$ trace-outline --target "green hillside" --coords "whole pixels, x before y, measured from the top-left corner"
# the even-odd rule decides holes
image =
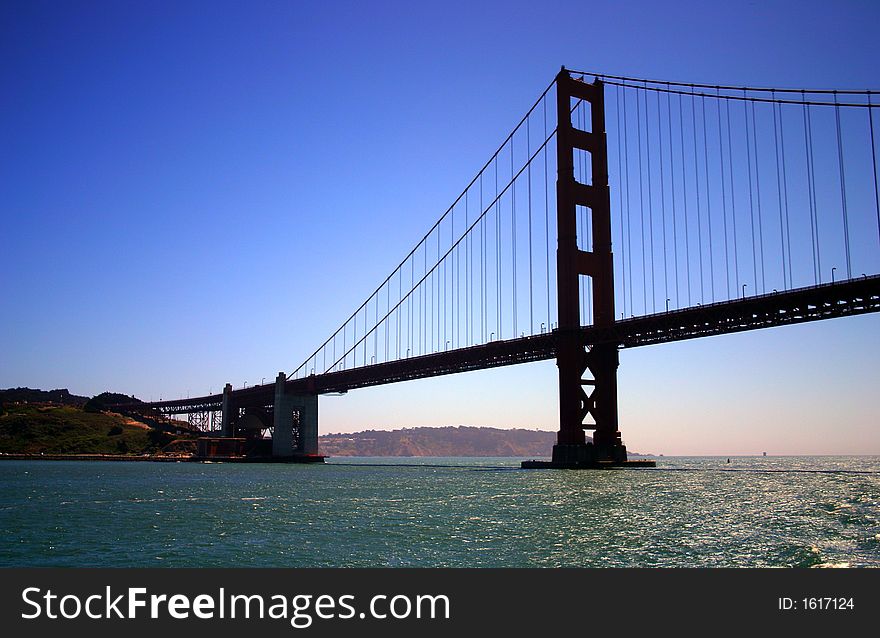
[[[134,454],[155,453],[174,439],[172,435],[141,425],[136,425],[117,415],[87,412],[72,406],[43,406],[31,404],[6,404],[4,413],[0,418],[0,452],[10,453],[83,454]]]

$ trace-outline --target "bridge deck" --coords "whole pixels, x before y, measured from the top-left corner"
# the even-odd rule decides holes
[[[613,342],[627,348],[873,312],[880,310],[880,276],[872,276],[711,304],[617,321],[611,328],[583,327],[581,331],[584,345]],[[287,381],[287,391],[294,393],[338,393],[358,388],[556,358],[556,331],[546,334],[490,343],[296,379]],[[155,408],[172,415],[221,409],[222,394],[117,407],[133,409]],[[233,391],[235,405],[241,407],[264,406],[273,404],[275,387],[274,383]]]

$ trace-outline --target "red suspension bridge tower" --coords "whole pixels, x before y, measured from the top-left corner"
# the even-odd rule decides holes
[[[591,84],[572,77],[564,66],[556,78],[557,102],[557,277],[558,323],[556,354],[559,378],[560,425],[550,462],[526,461],[522,467],[589,468],[618,465],[654,466],[654,461],[629,462],[618,427],[617,390],[618,346],[610,342],[588,345],[581,329],[580,276],[592,278],[592,300],[594,327],[611,329],[615,320],[612,239],[603,82],[597,79]],[[592,234],[592,245],[583,250],[578,247],[577,224],[578,207],[588,208]],[[592,184],[583,184],[575,179],[574,155],[578,150],[590,153]],[[572,99],[589,103],[591,130],[586,132],[572,125]],[[592,443],[586,441],[586,429],[594,430]]]

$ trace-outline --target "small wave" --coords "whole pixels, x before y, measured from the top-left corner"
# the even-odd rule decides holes
[[[457,469],[470,471],[503,470],[518,470],[521,468],[514,466],[486,466],[464,465],[417,463],[371,463],[349,462],[329,462],[325,465],[339,467],[375,467],[400,468],[419,468],[417,469],[430,468]]]
[[[821,474],[841,474],[864,475],[880,474],[880,471],[864,470],[842,470],[820,469],[732,469],[707,469],[704,471],[732,472],[749,473],[756,473],[760,474],[767,473],[781,473],[785,474],[794,473]]]

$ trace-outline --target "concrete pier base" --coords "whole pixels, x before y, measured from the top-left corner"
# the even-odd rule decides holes
[[[227,438],[235,436],[235,425],[237,414],[237,410],[232,399],[232,385],[227,383],[223,389],[222,408],[222,436]]]
[[[655,467],[656,463],[652,460],[628,460],[625,446],[621,445],[604,446],[591,443],[584,444],[556,444],[553,448],[552,461],[528,460],[521,463],[522,469],[605,469],[619,467]]]
[[[281,371],[276,379],[274,407],[274,425],[272,441],[272,460],[303,460],[308,459],[320,462],[325,458],[318,454],[318,394],[297,395],[286,392],[286,375]]]

